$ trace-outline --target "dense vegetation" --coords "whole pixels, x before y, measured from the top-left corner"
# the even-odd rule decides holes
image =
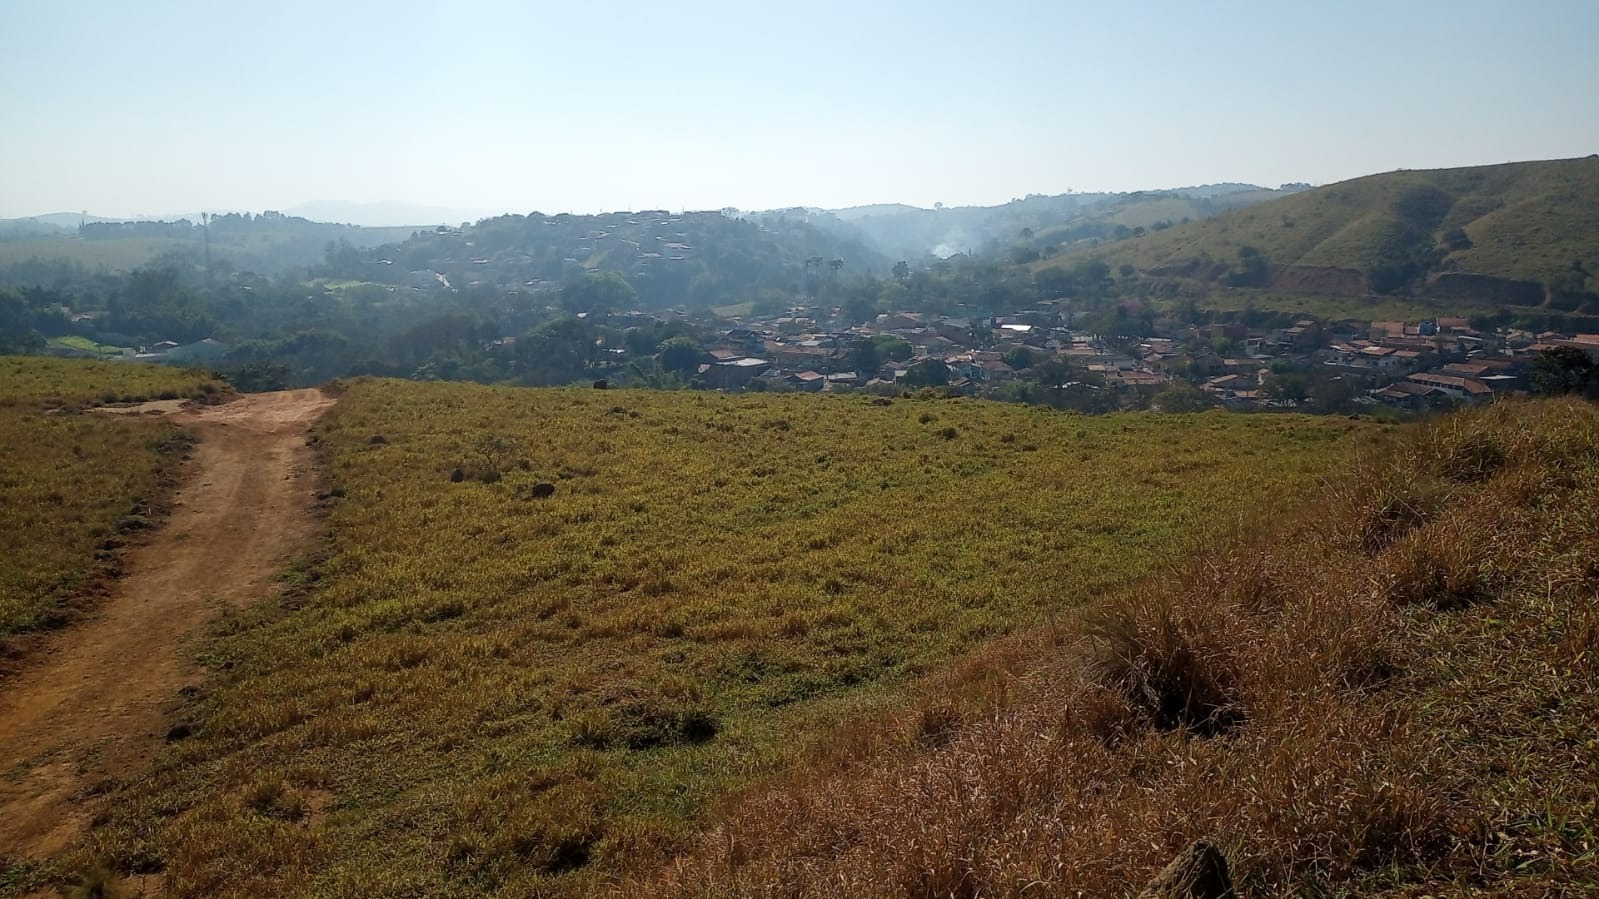
[[[108,400],[192,396],[218,387],[210,378],[165,367],[0,357],[0,652],[8,637],[64,623],[73,609],[90,599],[81,589],[95,575],[115,568],[114,550],[124,538],[120,534],[148,526],[181,441],[176,428],[168,424],[111,416],[46,413],[46,408],[96,404]]]
[[[1077,416],[974,401],[481,388],[469,385],[357,381],[316,432],[328,456],[331,544],[284,599],[224,619],[197,652],[218,674],[188,714],[196,735],[167,749],[148,780],[125,786],[85,851],[123,870],[162,868],[172,896],[355,894],[580,895],[681,845],[727,793],[772,772],[836,723],[890,703],[918,678],[1019,625],[1061,614],[1180,555],[1249,510],[1282,509],[1376,428],[1371,424],[1296,416]]]
[[[1297,515],[1266,521],[1256,536],[1208,547],[1172,570],[1051,626],[1001,643],[960,666],[911,710],[851,729],[779,788],[754,794],[663,875],[620,891],[632,897],[825,896],[1132,895],[1176,855],[1200,840],[1222,849],[1242,895],[1567,895],[1599,890],[1594,721],[1599,712],[1599,407],[1564,400],[1495,406],[1448,417],[1369,456]]]

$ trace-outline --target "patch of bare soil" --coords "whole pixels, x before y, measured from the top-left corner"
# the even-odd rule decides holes
[[[305,445],[304,432],[334,401],[315,389],[244,396],[226,405],[156,410],[191,430],[200,440],[188,483],[180,489],[165,527],[126,557],[125,576],[91,618],[51,636],[45,654],[0,686],[0,858],[47,857],[61,850],[89,822],[97,792],[147,763],[168,736],[171,723],[163,712],[196,675],[180,658],[178,645],[222,607],[242,605],[268,595],[277,588],[275,576],[309,545],[318,525],[312,510],[313,456]]]

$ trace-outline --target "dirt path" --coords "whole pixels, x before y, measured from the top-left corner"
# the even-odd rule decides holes
[[[170,726],[162,710],[195,675],[179,658],[179,642],[199,629],[220,606],[248,603],[275,590],[275,575],[307,547],[316,525],[311,512],[312,460],[304,431],[333,401],[315,389],[246,396],[224,405],[179,412],[170,416],[198,434],[194,466],[165,527],[126,557],[125,575],[94,617],[56,634],[44,658],[0,686],[0,857],[50,856],[83,830],[91,812],[96,787],[140,769],[160,747]]]

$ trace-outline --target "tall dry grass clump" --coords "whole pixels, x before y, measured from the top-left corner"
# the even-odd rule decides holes
[[[1412,895],[1485,891],[1534,895],[1599,888],[1599,744],[1593,740],[1599,616],[1599,409],[1577,402],[1503,404],[1441,419],[1370,454],[1301,512],[1154,577],[1055,627],[1007,640],[947,675],[914,711],[862,724],[786,781],[747,796],[689,853],[665,870],[620,885],[619,894],[657,897],[825,897],[1111,896],[1136,894],[1184,848],[1204,841],[1222,851],[1239,895]]]

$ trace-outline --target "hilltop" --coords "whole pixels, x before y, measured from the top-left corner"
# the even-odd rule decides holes
[[[1097,257],[1115,268],[1126,264],[1152,278],[1337,295],[1402,294],[1484,305],[1507,305],[1599,313],[1599,156],[1585,158],[1439,170],[1391,172],[1333,184],[1106,247],[1084,247],[1040,267]]]

